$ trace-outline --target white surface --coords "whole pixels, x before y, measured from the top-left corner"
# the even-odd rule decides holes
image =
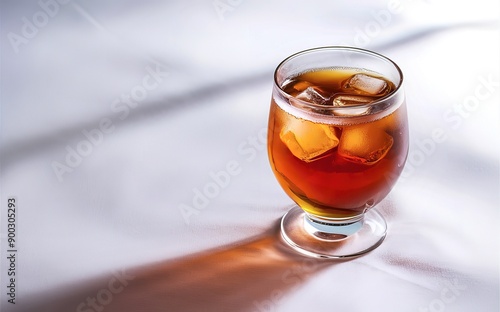
[[[6,238],[7,197],[15,196],[18,201],[17,309],[24,312],[39,294],[43,301],[53,301],[55,311],[67,310],[68,295],[52,289],[78,287],[84,280],[139,266],[154,269],[153,263],[199,263],[192,272],[188,264],[174,274],[175,266],[166,266],[162,272],[166,290],[144,276],[144,284],[131,282],[126,295],[117,294],[105,310],[136,311],[141,304],[144,311],[191,311],[195,309],[211,311],[333,311],[499,311],[499,51],[499,5],[497,1],[359,1],[355,5],[331,1],[288,2],[221,1],[232,7],[219,15],[213,1],[72,1],[62,5],[34,37],[16,48],[9,40],[9,33],[22,34],[23,17],[30,19],[43,9],[37,2],[1,1],[1,179],[2,289],[7,285]],[[379,248],[362,258],[342,263],[318,264],[256,242],[271,240],[269,232],[292,203],[275,181],[268,163],[264,140],[258,138],[266,129],[273,70],[282,59],[304,48],[339,44],[358,45],[385,54],[399,64],[405,74],[411,133],[410,158],[401,180],[379,209],[388,218],[389,236]],[[72,172],[59,181],[52,167],[53,161],[64,163],[68,146],[74,149],[86,139],[82,131],[95,129],[108,117],[113,127]],[[237,163],[236,173],[198,215],[185,219],[179,210],[182,204],[192,206],[197,192],[214,182],[211,174],[222,171]],[[157,68],[157,84],[124,118],[122,95],[130,95]],[[440,128],[447,138],[429,150],[425,149],[435,130]],[[476,89],[486,80],[493,80],[492,88],[475,103]],[[459,286],[452,301],[440,299],[452,282]],[[1,311],[15,311],[2,290]],[[87,297],[75,290],[73,296],[78,304]],[[169,298],[168,291],[180,298],[205,298],[200,301]],[[400,4],[398,13],[387,13],[393,3]]]

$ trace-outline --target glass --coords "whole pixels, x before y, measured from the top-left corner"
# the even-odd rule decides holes
[[[383,216],[373,208],[389,193],[402,171],[408,152],[408,126],[402,72],[394,62],[379,54],[366,50],[348,47],[322,47],[299,52],[285,59],[275,70],[268,129],[268,153],[271,166],[280,185],[297,205],[284,215],[281,222],[281,234],[285,241],[297,251],[310,256],[325,258],[342,258],[358,256],[372,250],[380,245],[386,236],[387,226]]]

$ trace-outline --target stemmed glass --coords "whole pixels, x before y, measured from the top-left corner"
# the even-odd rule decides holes
[[[384,217],[374,208],[389,193],[402,171],[408,152],[408,126],[402,72],[396,64],[385,56],[363,49],[348,47],[322,47],[303,51],[292,55],[279,64],[275,72],[268,128],[268,153],[271,166],[280,185],[297,205],[285,214],[281,221],[281,234],[285,241],[297,251],[310,256],[324,258],[342,258],[359,256],[374,249],[381,244],[386,235],[387,227]]]

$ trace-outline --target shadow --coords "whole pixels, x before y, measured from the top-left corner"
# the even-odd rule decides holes
[[[235,311],[272,311],[282,297],[297,289],[316,273],[325,268],[341,261],[326,260],[309,258],[296,253],[282,241],[278,224],[264,234],[247,241],[224,248],[200,253],[143,267],[135,268],[75,285],[71,285],[62,290],[42,293],[21,311],[76,311],[80,312],[101,311],[204,311],[208,312]]]
[[[72,124],[60,129],[54,129],[50,132],[42,133],[5,144],[0,151],[1,164],[5,171],[16,163],[39,153],[67,143],[77,138],[83,139],[82,131],[85,130],[95,129],[99,127],[99,122],[105,118],[109,119],[113,125],[120,128],[142,122],[149,119],[161,116],[171,116],[175,113],[189,108],[193,108],[209,101],[209,99],[213,99],[220,95],[238,91],[244,88],[250,88],[264,83],[268,80],[272,79],[272,71],[266,71],[254,75],[236,78],[229,82],[225,82],[209,84],[183,94],[173,95],[167,96],[159,100],[147,100],[143,102],[135,108],[130,110],[130,114],[123,120],[118,117],[116,113],[110,112],[86,121]],[[161,60],[162,64],[168,62]]]
[[[489,28],[496,29],[498,22],[495,20],[485,20],[487,21],[469,22],[465,22],[453,24],[422,27],[414,31],[407,33],[403,36],[392,39],[388,42],[380,44],[376,44],[369,47],[369,49],[377,51],[383,51],[395,48],[407,44],[445,32],[450,31],[454,31],[460,29],[483,28]]]

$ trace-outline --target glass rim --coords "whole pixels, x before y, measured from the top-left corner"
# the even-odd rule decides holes
[[[402,88],[404,78],[403,73],[399,66],[396,63],[386,56],[376,52],[366,49],[348,46],[324,46],[320,47],[311,48],[297,52],[287,57],[279,63],[274,72],[273,79],[274,85],[279,91],[282,96],[289,100],[291,99],[301,104],[301,106],[328,111],[331,110],[348,112],[348,111],[356,109],[373,107],[380,103],[385,102],[396,96]],[[334,106],[329,106],[317,104],[298,99],[284,91],[278,82],[278,72],[285,64],[294,59],[303,55],[319,51],[326,51],[324,50],[343,51],[347,51],[365,54],[381,59],[391,64],[396,69],[399,76],[399,82],[394,90],[390,93],[367,104],[353,105],[340,107]],[[353,116],[346,116],[338,115],[334,118],[353,118]],[[384,109],[384,110],[395,105],[397,101],[395,102]],[[300,108],[295,105],[289,104],[299,110]],[[368,70],[370,68],[362,68]]]

